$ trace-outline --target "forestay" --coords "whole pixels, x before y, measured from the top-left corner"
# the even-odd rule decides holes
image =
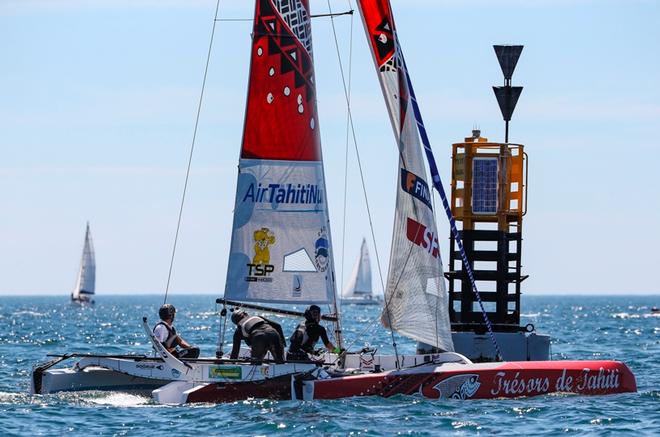
[[[81,295],[92,295],[95,291],[95,257],[91,233],[89,223],[87,223],[83,250],[80,268],[76,284],[72,294],[72,299],[79,299]]]
[[[331,243],[316,103],[309,8],[307,0],[258,0],[256,4],[247,103],[234,213],[232,236],[225,295],[228,299],[277,303],[328,303],[334,301],[335,291]]]
[[[368,297],[372,296],[372,280],[370,260],[366,240],[363,239],[360,251],[360,254],[352,271],[349,281],[344,289],[341,296],[345,298],[356,297]]]
[[[424,164],[423,152],[410,99],[410,95],[390,6],[388,0],[359,0],[358,3],[369,42],[400,154],[394,226],[382,321],[385,325],[406,336],[447,351],[453,351],[447,305],[448,299],[443,273],[438,234],[432,207],[432,197]]]

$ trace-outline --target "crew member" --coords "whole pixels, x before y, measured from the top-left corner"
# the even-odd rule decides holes
[[[173,323],[175,317],[176,311],[175,307],[170,304],[165,304],[159,308],[159,314],[161,321],[157,323],[153,330],[155,336],[174,357],[181,358],[198,358],[200,353],[200,349],[191,345],[187,342],[177,333]]]
[[[244,340],[247,345],[251,347],[251,358],[254,360],[262,360],[269,350],[276,362],[284,362],[284,348],[286,344],[281,326],[277,323],[260,316],[249,316],[247,312],[243,310],[236,310],[231,317],[232,322],[237,325],[233,338],[233,345],[230,357],[232,359],[237,359],[239,353],[241,341]]]
[[[315,345],[320,338],[328,352],[341,353],[340,349],[335,347],[333,343],[328,339],[327,333],[325,328],[319,324],[321,317],[321,310],[319,306],[315,305],[311,305],[304,313],[305,319],[296,329],[290,338],[290,346],[287,355],[287,360],[309,360],[308,354],[313,354]]]

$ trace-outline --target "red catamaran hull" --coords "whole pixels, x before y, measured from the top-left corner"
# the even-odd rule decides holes
[[[583,395],[604,395],[637,391],[634,375],[624,363],[613,361],[540,361],[536,362],[523,362],[427,365],[407,369],[320,379],[298,379],[292,374],[259,381],[243,381],[207,384],[190,391],[185,402],[200,402],[221,403],[252,399],[267,399],[286,400],[293,399],[316,400],[366,396],[420,395],[430,399],[484,399],[525,397],[556,393],[573,393]]]
[[[307,386],[304,395],[304,399],[333,399],[356,396],[378,396],[387,397],[399,394],[413,395],[418,394],[431,399],[447,398],[468,399],[512,398],[526,396],[534,396],[558,392],[574,393],[584,395],[599,395],[629,392],[636,392],[636,383],[634,375],[624,363],[613,361],[542,361],[538,362],[524,362],[492,363],[461,365],[426,366],[398,371],[391,371],[304,382]]]
[[[188,394],[186,402],[226,403],[240,401],[248,399],[261,399],[288,400],[292,399],[291,380],[291,374],[278,377],[259,381],[216,383],[209,384]]]

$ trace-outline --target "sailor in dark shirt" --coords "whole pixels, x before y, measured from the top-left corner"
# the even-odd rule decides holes
[[[287,355],[287,360],[309,360],[308,354],[314,353],[314,348],[319,338],[328,351],[336,353],[342,352],[332,344],[328,338],[327,333],[325,328],[319,324],[321,317],[321,309],[316,305],[311,305],[304,313],[306,320],[298,326],[290,338],[290,346]]]
[[[262,360],[269,350],[276,362],[283,362],[284,358],[284,348],[286,344],[281,326],[277,323],[260,316],[250,316],[243,310],[238,310],[233,313],[231,318],[233,323],[237,325],[233,338],[233,345],[230,357],[232,359],[237,359],[240,348],[241,341],[245,341],[248,346],[251,346],[251,358],[255,360]]]

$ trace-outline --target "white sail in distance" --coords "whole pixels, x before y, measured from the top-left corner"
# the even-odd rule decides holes
[[[95,292],[95,276],[96,270],[95,257],[92,238],[89,223],[87,223],[81,263],[76,283],[71,296],[73,300],[77,300],[84,299],[84,295],[93,295]]]
[[[453,351],[448,308],[448,296],[444,279],[437,227],[433,210],[432,195],[425,165],[423,147],[420,139],[411,101],[402,57],[388,0],[365,1],[359,0],[358,3],[369,42],[399,151],[397,195],[392,242],[382,319],[384,325],[405,336],[446,351]]]
[[[372,280],[371,265],[366,240],[363,239],[360,251],[360,254],[353,268],[350,278],[342,292],[342,298],[366,297],[370,297],[373,295],[372,286]]]

